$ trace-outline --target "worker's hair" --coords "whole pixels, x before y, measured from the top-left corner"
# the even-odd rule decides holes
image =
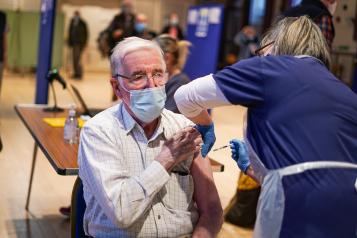
[[[271,53],[274,55],[307,55],[312,56],[320,60],[329,68],[330,64],[330,57],[329,48],[327,44],[326,40],[322,33],[320,29],[311,19],[306,16],[302,16],[300,17],[288,17],[281,20],[270,29],[262,39],[261,44],[263,46],[273,41],[274,41],[273,47]]]
[[[168,34],[162,34],[160,35],[154,39],[158,44],[160,46],[164,53],[170,53],[174,56],[175,62],[174,68],[175,67],[179,69],[182,70],[186,62],[189,52],[189,46],[191,46],[191,42],[184,40],[178,40],[174,38]]]
[[[155,50],[160,54],[162,61],[164,72],[166,69],[166,65],[163,56],[163,52],[158,44],[155,42],[136,37],[128,37],[121,41],[113,48],[110,60],[111,64],[111,68],[112,74],[113,76],[117,74],[118,73],[123,73],[123,61],[125,57],[128,53],[142,49],[150,49]]]

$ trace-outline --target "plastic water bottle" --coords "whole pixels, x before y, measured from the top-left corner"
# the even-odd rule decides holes
[[[74,144],[78,142],[78,121],[76,117],[76,112],[74,108],[75,107],[71,107],[69,111],[68,116],[66,119],[64,127],[64,139],[67,143],[72,144]]]

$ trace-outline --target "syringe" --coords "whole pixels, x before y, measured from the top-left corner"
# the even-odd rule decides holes
[[[225,145],[223,146],[212,150],[213,152],[226,148],[230,146],[231,145]]]

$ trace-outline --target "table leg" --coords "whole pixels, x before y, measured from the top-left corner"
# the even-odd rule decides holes
[[[27,195],[27,197],[25,209],[28,211],[29,204],[31,192],[32,186],[33,177],[35,165],[37,153],[38,147],[38,146],[35,142],[34,148],[32,161],[32,165],[31,170],[30,179]]]

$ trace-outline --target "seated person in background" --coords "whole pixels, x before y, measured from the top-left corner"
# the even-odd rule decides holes
[[[144,14],[141,13],[136,16],[135,27],[134,36],[136,36],[145,39],[150,40],[156,37],[157,33],[154,31],[149,29],[147,20],[147,16]]]
[[[165,86],[166,96],[165,108],[176,113],[180,113],[177,107],[176,103],[174,99],[174,95],[177,89],[181,86],[190,82],[190,80],[186,74],[181,71],[186,61],[188,53],[188,47],[191,45],[190,42],[183,40],[179,41],[167,34],[163,34],[155,38],[155,40],[159,45],[163,51],[169,79]]]
[[[114,49],[111,58],[112,75],[111,83],[115,92],[122,102],[98,114],[87,122],[82,130],[78,156],[79,175],[83,182],[86,209],[84,217],[84,229],[87,235],[95,237],[215,237],[222,226],[222,209],[217,190],[214,183],[209,160],[202,158],[199,151],[201,140],[197,131],[192,127],[192,123],[181,115],[173,113],[164,109],[165,95],[164,86],[167,81],[166,69],[162,51],[155,42],[133,37],[122,40]]]

